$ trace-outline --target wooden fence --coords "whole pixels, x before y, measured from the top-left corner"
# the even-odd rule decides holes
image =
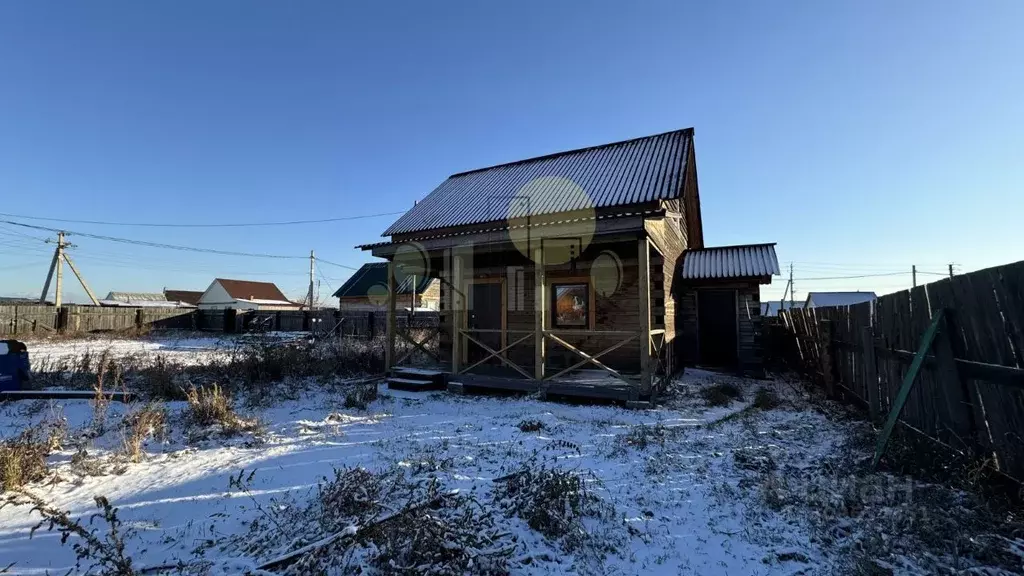
[[[824,387],[831,396],[842,397],[866,407],[873,420],[886,416],[893,406],[922,339],[940,310],[937,330],[898,420],[903,426],[966,454],[989,459],[997,469],[1019,480],[1024,480],[1024,261],[947,279],[882,297],[873,302],[846,307],[782,311],[777,325],[766,330],[767,350]]]
[[[276,331],[291,332],[306,331],[372,338],[386,332],[386,313],[373,311],[301,310],[267,311],[203,310],[178,308],[130,307],[103,307],[80,305],[66,305],[58,309],[52,305],[22,305],[0,306],[0,336],[43,335],[56,332],[75,333],[106,331],[120,331],[145,328],[162,329],[197,330],[228,333],[238,333],[256,331]],[[413,317],[407,314],[399,314],[396,319],[399,329],[437,327],[439,320],[437,312],[419,312]]]

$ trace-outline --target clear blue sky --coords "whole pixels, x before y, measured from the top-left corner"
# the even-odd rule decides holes
[[[0,2],[0,212],[87,220],[207,223],[302,219],[386,212],[409,207],[451,173],[555,151],[695,126],[706,241],[709,245],[777,241],[780,260],[796,262],[798,278],[907,270],[912,263],[940,273],[951,260],[969,270],[1024,258],[1024,3],[1014,0],[975,3],[889,2],[536,2],[113,2],[63,3],[25,0]],[[72,237],[79,247],[72,253],[96,290],[204,289],[214,276],[271,279],[294,297],[304,293],[306,262],[188,254]],[[370,258],[352,246],[376,240],[392,217],[337,224],[255,229],[159,229],[65,224],[68,229],[169,243],[290,255],[317,254],[354,267]],[[43,232],[0,227],[0,294],[37,294],[48,263],[48,247],[17,234],[45,237]],[[907,286],[909,275],[858,280],[797,282],[798,296],[808,289],[875,289],[883,293]],[[343,268],[323,267],[334,288],[349,275]],[[786,283],[777,281],[764,295],[778,297]]]

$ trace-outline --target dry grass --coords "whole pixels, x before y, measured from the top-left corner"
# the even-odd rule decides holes
[[[229,435],[253,431],[259,428],[259,421],[243,418],[235,412],[231,397],[228,391],[217,384],[204,387],[191,386],[186,392],[187,409],[185,413],[187,421],[194,426],[202,428],[217,427],[223,433]]]
[[[0,491],[16,490],[29,483],[41,480],[46,477],[48,470],[46,458],[51,453],[62,448],[67,436],[67,422],[59,415],[23,431],[17,437],[0,441]]]
[[[161,440],[166,439],[166,430],[167,412],[160,403],[152,403],[129,415],[124,419],[125,427],[123,434],[123,449],[126,456],[133,462],[142,462],[145,453],[144,449],[146,440],[150,438]]]

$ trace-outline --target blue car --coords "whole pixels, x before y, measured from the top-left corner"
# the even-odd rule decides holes
[[[0,340],[0,391],[22,390],[28,387],[30,375],[29,355],[25,344],[16,340]]]

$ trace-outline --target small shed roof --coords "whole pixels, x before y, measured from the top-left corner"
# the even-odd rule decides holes
[[[633,204],[680,197],[690,148],[693,144],[693,128],[688,128],[645,137],[547,155],[452,175],[389,227],[382,235],[387,236],[435,229],[503,221],[525,217]]]
[[[334,297],[363,297],[367,296],[371,287],[379,285],[386,289],[388,264],[387,262],[366,263],[357,271],[334,293]],[[411,276],[407,276],[397,285],[397,294],[406,294],[411,293],[413,280]],[[416,293],[422,293],[428,288],[433,278],[425,276],[416,277]]]
[[[691,280],[768,277],[780,274],[779,266],[773,243],[734,246],[710,247],[684,251],[681,279]]]
[[[875,300],[877,297],[874,292],[848,291],[846,292],[809,292],[805,305],[806,308],[842,306],[847,306]]]
[[[202,291],[176,290],[172,290],[164,289],[164,295],[168,301],[180,302],[193,305],[197,305],[204,292]]]
[[[167,302],[168,300],[163,293],[158,293],[124,292],[110,291],[105,299],[109,301],[117,301],[126,303],[143,302]]]

